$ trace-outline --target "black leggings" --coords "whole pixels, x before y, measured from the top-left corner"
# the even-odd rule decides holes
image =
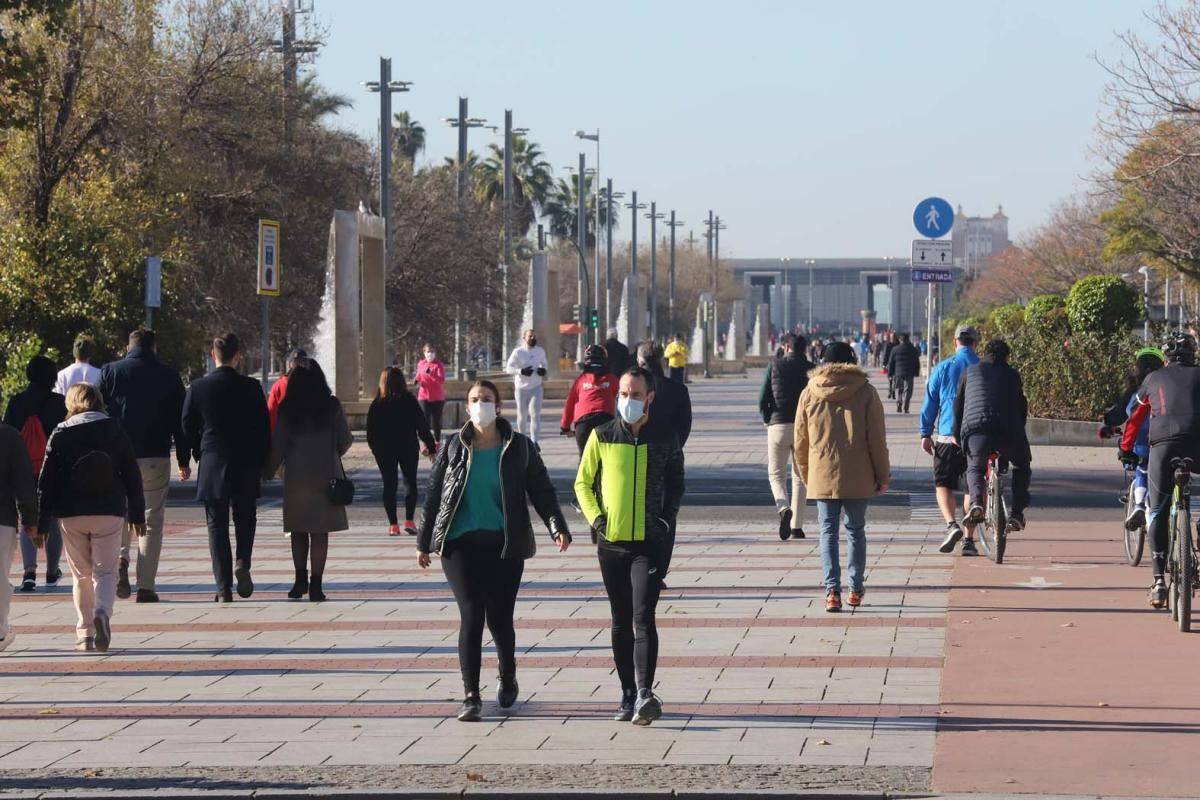
[[[309,558],[311,551],[311,576],[319,580],[323,575],[327,560],[329,540],[329,533],[316,533],[292,532],[290,539],[294,567],[297,579],[306,574]]]
[[[1192,471],[1200,471],[1200,448],[1190,442],[1165,441],[1150,448],[1148,470],[1148,493],[1147,500],[1149,513],[1147,525],[1151,546],[1151,563],[1153,574],[1156,578],[1164,576],[1170,542],[1170,510],[1174,489],[1174,471],[1170,464],[1172,459],[1184,457],[1196,459]]]
[[[491,633],[497,652],[500,677],[514,679],[516,670],[514,616],[515,604],[523,573],[524,561],[520,559],[504,559],[500,557],[504,539],[501,532],[475,531],[446,543],[441,560],[444,572],[455,597],[460,613],[458,652],[465,694],[477,696],[479,692],[482,650],[482,637],[485,624]]]
[[[423,400],[419,402],[421,408],[424,413],[427,423],[436,441],[440,443],[442,432],[442,420],[445,401],[438,401]]]
[[[383,503],[390,525],[398,524],[397,513],[398,471],[403,474],[406,490],[405,502],[406,512],[406,521],[414,520],[418,497],[417,478],[419,453],[415,446],[401,453],[374,454],[383,482]]]
[[[601,541],[598,547],[598,554],[603,580],[610,604],[612,618],[611,637],[615,664],[623,691],[653,688],[658,654],[658,638],[655,621],[655,611],[662,585],[662,570],[658,549],[644,542],[634,542],[617,544]]]
[[[595,412],[584,416],[575,421],[575,437],[581,458],[589,437],[594,429],[612,420],[612,415],[602,412]]]

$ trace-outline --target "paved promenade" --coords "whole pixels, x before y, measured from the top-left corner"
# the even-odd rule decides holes
[[[888,418],[897,489],[870,512],[866,605],[855,612],[824,613],[813,507],[807,509],[807,540],[779,542],[765,485],[765,435],[754,411],[756,382],[732,380],[693,384],[697,431],[687,450],[689,484],[698,487],[681,516],[677,551],[659,608],[661,721],[646,729],[607,720],[619,699],[608,640],[608,605],[581,517],[567,513],[579,536],[566,555],[545,547],[527,566],[518,609],[520,703],[505,714],[494,704],[493,651],[485,647],[484,722],[470,725],[452,719],[461,695],[455,643],[458,613],[439,569],[418,570],[410,538],[387,538],[374,497],[355,502],[351,531],[334,536],[323,605],[286,600],[292,573],[277,500],[265,500],[256,546],[254,598],[215,607],[202,513],[193,503],[172,503],[157,606],[118,601],[109,654],[75,654],[69,586],[15,597],[13,618],[20,638],[0,659],[0,795],[59,787],[255,789],[263,786],[450,789],[498,787],[804,789],[1195,796],[1200,770],[1189,751],[1200,715],[1192,685],[1200,638],[1182,636],[1144,606],[1148,571],[1120,566],[1116,503],[1102,525],[1038,521],[1012,542],[1006,566],[938,554],[942,524],[929,510],[928,462],[916,446],[916,416]],[[1043,470],[1080,470],[1099,493],[1120,481],[1110,452],[1042,448],[1035,452],[1035,492]],[[543,448],[564,496],[575,458],[574,440],[553,438]],[[377,495],[377,482],[364,471],[360,487]]]

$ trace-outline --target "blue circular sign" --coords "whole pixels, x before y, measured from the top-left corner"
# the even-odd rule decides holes
[[[951,231],[954,221],[954,212],[947,200],[937,197],[930,197],[921,201],[914,210],[913,219],[914,226],[920,235],[926,238],[935,239],[946,235]]]

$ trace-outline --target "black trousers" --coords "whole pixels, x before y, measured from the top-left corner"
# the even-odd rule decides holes
[[[401,473],[403,475],[406,491],[405,499],[406,521],[414,520],[418,496],[417,482],[419,450],[414,446],[405,451],[396,453],[375,453],[374,456],[383,481],[383,503],[390,525],[398,524],[397,511],[398,480]]]
[[[972,434],[963,442],[967,463],[966,473],[968,490],[973,504],[986,505],[986,474],[988,458],[993,451],[999,453],[1011,466],[1012,501],[1011,514],[1022,514],[1030,503],[1031,459],[1029,444],[1023,435],[1018,440],[987,434]]]
[[[597,412],[583,416],[575,422],[575,437],[581,458],[588,439],[595,428],[612,420],[613,416],[603,412]]]
[[[896,379],[892,376],[888,375],[888,392],[887,399],[896,399]]]
[[[456,600],[460,614],[458,652],[464,690],[467,695],[479,694],[483,632],[485,624],[491,633],[497,652],[500,677],[513,678],[516,672],[514,615],[515,604],[523,573],[524,561],[519,559],[502,559],[503,533],[477,530],[445,544],[442,559],[442,567]]]
[[[892,379],[895,385],[897,406],[897,412],[908,413],[910,407],[914,386],[914,377],[910,376],[897,376]]]
[[[686,367],[669,367],[668,377],[672,380],[681,383],[686,383],[686,376],[687,368]]]
[[[251,560],[256,528],[256,510],[257,498],[252,495],[242,495],[224,499],[205,501],[205,507],[214,579],[219,592],[233,587],[233,571],[235,554],[237,563],[247,569],[251,568]],[[229,536],[231,511],[236,543],[236,553],[232,550]]]
[[[656,608],[662,586],[664,567],[660,550],[649,542],[611,543],[603,540],[598,544],[598,556],[602,575],[611,610],[611,638],[614,660],[623,691],[638,689],[653,689],[659,645],[655,619]]]
[[[425,416],[427,423],[433,434],[435,441],[441,443],[443,408],[444,410],[445,401],[438,401],[420,400],[419,404]]]
[[[1147,506],[1149,510],[1147,528],[1151,544],[1151,555],[1153,575],[1159,577],[1164,576],[1169,546],[1170,507],[1174,488],[1174,471],[1169,462],[1175,458],[1188,457],[1194,459],[1193,472],[1200,471],[1200,444],[1187,441],[1169,441],[1156,444],[1150,448],[1148,472],[1148,485]]]

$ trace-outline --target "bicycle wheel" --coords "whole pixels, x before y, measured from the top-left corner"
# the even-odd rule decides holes
[[[1191,603],[1193,591],[1193,574],[1196,567],[1190,539],[1190,516],[1186,510],[1179,509],[1176,527],[1177,568],[1178,576],[1174,579],[1178,601],[1177,619],[1180,632],[1189,632],[1191,627]]]
[[[985,556],[995,561],[995,531],[994,506],[990,499],[993,493],[992,488],[995,476],[989,469],[986,486],[987,496],[985,502],[985,518],[976,528],[978,542]]]
[[[1168,603],[1173,622],[1179,620],[1179,603],[1180,572],[1178,563],[1179,518],[1182,512],[1173,504],[1169,527],[1169,541],[1167,557]]]
[[[1143,554],[1146,531],[1144,524],[1133,530],[1130,530],[1124,527],[1124,519],[1128,519],[1135,509],[1135,503],[1132,489],[1126,493],[1125,514],[1122,522],[1125,553],[1127,563],[1135,567],[1139,565]]]

